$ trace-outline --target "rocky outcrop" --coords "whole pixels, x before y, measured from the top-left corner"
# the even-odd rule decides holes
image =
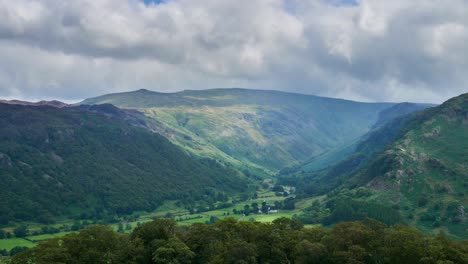
[[[11,167],[12,165],[11,158],[7,155],[3,153],[0,152],[0,168]]]

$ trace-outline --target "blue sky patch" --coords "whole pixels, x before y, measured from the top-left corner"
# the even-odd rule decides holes
[[[359,0],[327,0],[333,5],[338,5],[336,6],[345,5],[349,5],[353,6],[354,5],[358,5]]]
[[[167,1],[168,0],[143,0],[143,2],[147,5],[155,4],[155,5],[163,3]]]

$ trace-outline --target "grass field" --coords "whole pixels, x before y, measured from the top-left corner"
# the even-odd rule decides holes
[[[271,222],[276,219],[281,217],[285,217],[290,218],[295,214],[295,211],[286,211],[283,213],[270,214],[254,215],[250,215],[246,217],[248,219],[252,218],[259,222]]]
[[[31,247],[35,246],[35,243],[32,242],[22,238],[12,238],[8,239],[0,239],[0,249],[5,249],[8,251],[17,246],[26,247]]]
[[[50,234],[45,234],[33,236],[29,236],[28,235],[27,240],[35,242],[39,242],[45,240],[58,237],[61,237],[74,232],[58,232],[60,233]]]

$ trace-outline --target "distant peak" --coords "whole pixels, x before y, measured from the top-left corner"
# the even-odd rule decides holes
[[[45,101],[45,100],[37,102],[32,102],[16,100],[0,100],[0,103],[15,105],[34,106],[50,106],[60,108],[69,106],[68,104],[55,100],[49,101]]]
[[[135,92],[140,92],[145,93],[152,92],[152,91],[145,89],[140,89]]]

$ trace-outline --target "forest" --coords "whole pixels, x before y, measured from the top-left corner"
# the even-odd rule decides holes
[[[195,224],[180,228],[173,219],[160,219],[141,225],[129,234],[115,232],[108,226],[92,226],[78,233],[70,234],[64,237],[47,240],[36,247],[18,254],[10,260],[10,264],[34,263],[38,264],[71,263],[89,264],[112,263],[167,263],[178,264],[201,263],[225,263],[230,264],[265,263],[394,263],[406,264],[431,263],[437,264],[468,263],[468,241],[451,241],[440,235],[434,237],[425,235],[413,228],[400,225],[389,226],[372,219],[365,219],[359,222],[344,222],[329,228],[325,228],[317,226],[305,227],[298,221],[286,218],[279,218],[270,223],[242,221],[227,217],[212,224]]]
[[[221,194],[242,193],[247,189],[246,179],[240,177],[237,172],[212,160],[192,157],[160,135],[130,124],[120,117],[126,112],[109,105],[99,106],[92,109],[42,107],[0,104],[0,190],[0,225],[7,225],[16,222],[30,221],[51,224],[59,217],[63,216],[76,219],[106,219],[140,210],[153,210],[169,199],[176,199],[188,207],[217,201]],[[96,109],[104,113],[95,113]]]

